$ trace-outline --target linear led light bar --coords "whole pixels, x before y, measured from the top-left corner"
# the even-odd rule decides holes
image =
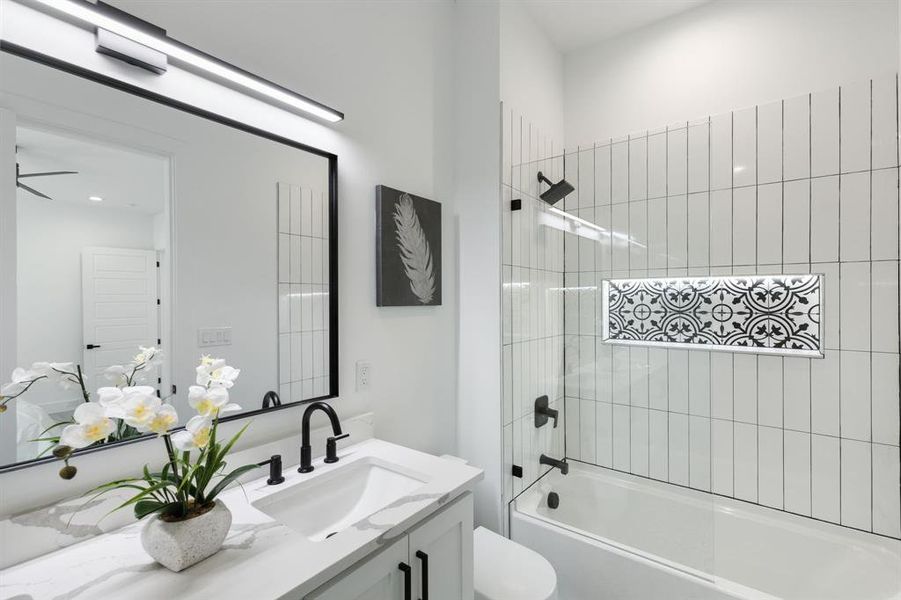
[[[163,53],[171,60],[182,63],[216,77],[227,81],[256,95],[275,101],[302,112],[333,123],[344,119],[343,113],[256,76],[170,38],[158,36],[123,22],[105,13],[103,9],[83,0],[33,0],[38,4],[60,12],[78,21],[115,34],[155,51]]]

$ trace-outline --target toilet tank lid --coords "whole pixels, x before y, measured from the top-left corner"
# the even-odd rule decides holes
[[[482,597],[492,600],[545,600],[554,596],[556,588],[556,574],[551,564],[540,554],[507,538],[499,535],[483,527],[474,530],[474,588]]]

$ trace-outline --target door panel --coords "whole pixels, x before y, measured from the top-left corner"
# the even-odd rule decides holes
[[[404,536],[386,549],[353,569],[338,576],[335,583],[328,584],[306,596],[306,600],[404,600],[404,575],[399,568],[400,563],[408,564],[408,537]]]
[[[410,557],[413,568],[413,598],[423,598],[427,596],[429,600],[468,600],[473,598],[473,506],[472,495],[468,493],[410,533]],[[426,560],[428,573],[428,590],[424,584]],[[420,551],[424,556],[417,556]]]
[[[84,248],[82,255],[84,357],[83,361],[86,383],[89,390],[105,385],[102,374],[108,366],[130,362],[140,346],[158,346],[159,328],[159,310],[157,302],[158,271],[156,250],[97,248]],[[148,373],[144,383],[156,387],[159,373]],[[98,346],[89,350],[88,345]]]

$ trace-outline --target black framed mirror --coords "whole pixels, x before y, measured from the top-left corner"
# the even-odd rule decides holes
[[[15,310],[0,311],[0,354],[18,367],[14,374],[0,373],[4,410],[0,416],[0,472],[56,459],[50,453],[57,437],[79,404],[98,399],[98,389],[127,385],[148,386],[180,415],[179,426],[193,414],[187,394],[200,356],[222,357],[243,372],[230,397],[241,409],[221,419],[230,420],[338,396],[338,302],[337,156],[3,41],[0,57],[0,157],[16,166],[16,184],[0,189],[0,214],[7,224],[0,239],[0,268],[4,286],[14,285]],[[143,439],[154,434],[126,429],[77,451],[92,452]]]

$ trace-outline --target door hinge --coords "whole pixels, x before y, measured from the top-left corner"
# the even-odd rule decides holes
[[[177,388],[175,384],[172,384],[171,387],[171,392],[174,396],[177,392]]]
[[[159,268],[160,268],[160,261],[156,261],[156,267]]]
[[[523,477],[523,473],[522,466],[518,465],[512,465],[512,474],[514,477],[521,478]]]
[[[158,377],[158,384],[161,384],[162,382],[162,381],[161,377]]]
[[[156,303],[158,306],[161,305],[161,300],[158,298],[156,302]]]
[[[157,343],[158,346],[161,346],[161,338],[158,338]]]

